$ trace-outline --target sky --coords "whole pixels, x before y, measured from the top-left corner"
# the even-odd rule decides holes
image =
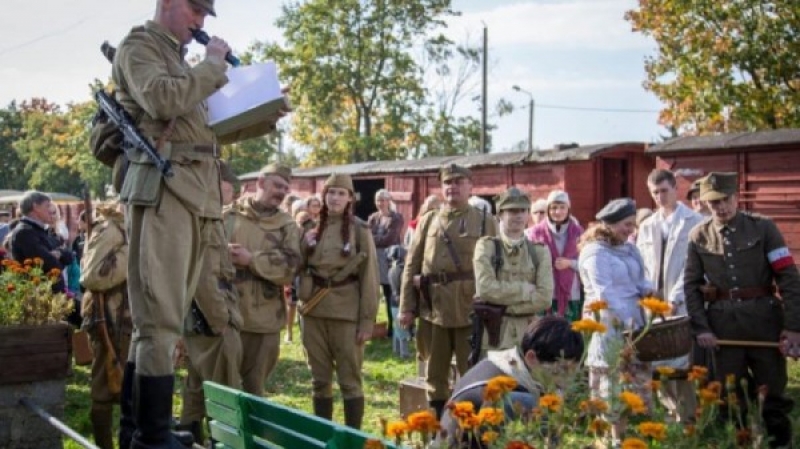
[[[484,23],[488,28],[489,54],[488,98],[491,104],[503,98],[518,106],[512,114],[492,120],[497,127],[493,134],[494,151],[508,150],[528,137],[529,96],[512,88],[516,84],[534,97],[534,146],[547,150],[559,143],[575,142],[583,145],[624,141],[656,141],[666,131],[656,123],[661,102],[643,88],[645,58],[655,52],[655,42],[632,32],[622,15],[637,4],[635,0],[453,0],[453,8],[463,14],[449,19],[445,34],[457,42],[480,40]],[[98,49],[104,39],[116,45],[130,28],[152,17],[156,0],[3,0],[4,12],[0,17],[0,60],[0,106],[38,96],[62,104],[91,100],[90,84],[95,78],[105,80],[110,76],[110,67]],[[237,51],[242,51],[255,41],[281,41],[280,30],[273,26],[284,0],[216,0],[217,17],[206,19],[205,27],[209,34],[222,36]],[[467,99],[456,110],[457,114],[479,116],[478,106]],[[194,43],[189,53],[201,53],[203,49]]]

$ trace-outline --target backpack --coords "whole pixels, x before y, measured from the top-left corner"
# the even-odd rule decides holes
[[[123,146],[124,138],[122,131],[111,121],[102,109],[99,108],[92,120],[90,136],[90,148],[95,159],[104,165],[113,168],[118,157],[124,154]]]

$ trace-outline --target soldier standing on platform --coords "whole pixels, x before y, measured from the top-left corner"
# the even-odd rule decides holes
[[[240,367],[242,360],[242,346],[239,333],[242,323],[237,296],[232,284],[235,273],[228,251],[223,221],[216,220],[212,229],[212,234],[203,263],[196,293],[186,320],[184,341],[186,350],[187,374],[183,390],[183,400],[181,418],[181,428],[192,432],[195,442],[202,444],[204,440],[203,421],[206,415],[202,382],[206,380],[241,389]],[[234,184],[239,181],[228,164],[220,160],[222,202],[226,206],[234,201]]]
[[[174,375],[173,354],[183,331],[185,318],[194,295],[205,253],[216,220],[221,220],[220,172],[218,167],[219,145],[263,135],[275,130],[275,123],[286,110],[244,129],[218,137],[208,125],[207,99],[227,82],[225,57],[232,49],[219,37],[211,37],[205,49],[205,58],[191,67],[184,59],[186,46],[193,40],[191,29],[202,29],[207,15],[215,15],[213,0],[157,0],[154,19],[132,29],[119,45],[113,60],[112,78],[117,101],[135,121],[141,134],[152,142],[160,154],[171,161],[174,177],[164,177],[145,153],[132,153],[120,195],[121,200],[128,204],[130,251],[128,284],[134,331],[125,377],[122,393],[123,412],[120,421],[120,445],[122,449],[178,448],[185,445],[171,433]]]
[[[241,372],[244,391],[260,396],[263,395],[265,382],[277,363],[280,351],[280,332],[286,323],[286,310],[283,294],[284,286],[291,284],[300,261],[300,233],[292,217],[279,209],[290,188],[291,168],[277,164],[270,164],[261,169],[257,182],[255,195],[241,199],[225,210],[224,220],[229,239],[230,256],[236,269],[235,287],[239,297],[239,305],[243,321],[240,334],[243,348]]]
[[[516,347],[536,314],[550,308],[554,288],[551,257],[548,248],[542,244],[530,242],[524,234],[530,203],[530,198],[516,187],[511,187],[496,199],[496,205],[500,219],[498,237],[482,237],[477,244],[474,256],[474,267],[476,283],[476,293],[480,300],[494,306],[493,310],[502,318],[496,321],[496,329],[487,329],[483,336],[481,358],[489,350],[500,350]],[[492,341],[493,332],[497,341]]]
[[[800,354],[800,274],[779,230],[771,219],[737,210],[737,173],[711,173],[700,181],[700,199],[708,203],[712,216],[693,229],[689,238],[689,247],[684,277],[686,298],[694,332],[700,347],[716,349],[714,379],[725,385],[726,376],[734,374],[741,405],[745,403],[738,381],[751,373],[757,387],[767,387],[762,414],[771,447],[791,447],[791,422],[788,416],[793,406],[793,401],[786,397],[787,367],[785,355],[796,357]],[[717,339],[780,343],[780,349],[758,347],[719,345]],[[782,300],[776,298],[776,284]]]
[[[94,355],[91,370],[91,384],[90,393],[92,400],[90,415],[96,445],[102,449],[113,449],[112,425],[113,405],[119,403],[121,386],[121,365],[127,358],[132,332],[132,324],[127,292],[128,241],[125,230],[124,215],[117,207],[97,207],[98,221],[92,225],[91,211],[87,211],[86,215],[90,236],[84,247],[84,253],[81,263],[81,284],[87,289],[82,301],[83,328],[88,331]]]
[[[335,371],[343,399],[345,424],[358,430],[362,425],[365,405],[361,370],[365,343],[371,337],[377,312],[379,283],[377,257],[372,235],[366,224],[353,216],[354,194],[352,179],[347,175],[334,173],[325,182],[323,192],[323,204],[317,227],[305,234],[301,246],[304,258],[300,274],[298,311],[303,315],[302,338],[312,376],[312,400],[315,415],[330,420],[333,413],[333,399],[332,384]]]
[[[439,177],[441,182],[445,203],[440,210],[432,211],[423,216],[417,226],[404,271],[401,292],[399,325],[409,327],[416,317],[420,317],[417,336],[419,346],[427,349],[428,356],[427,365],[428,401],[439,417],[450,394],[448,380],[452,358],[455,353],[458,373],[463,374],[467,369],[470,350],[471,318],[473,299],[475,295],[475,277],[472,264],[476,243],[481,236],[496,236],[496,222],[490,214],[479,211],[467,203],[472,189],[471,172],[463,167],[453,164],[441,168]]]

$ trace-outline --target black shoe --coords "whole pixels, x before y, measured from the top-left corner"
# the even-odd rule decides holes
[[[330,421],[332,419],[333,409],[333,398],[323,398],[313,397],[312,400],[314,412],[315,416],[326,419]]]
[[[344,406],[345,424],[350,427],[356,429],[361,429],[364,412],[364,397],[359,397],[355,398],[345,399],[343,402]]]
[[[137,427],[131,443],[131,449],[186,449],[192,447],[193,440],[190,433],[175,433],[171,432],[172,414],[172,404],[174,388],[174,375],[158,376],[144,376],[137,374],[135,378],[134,399],[135,420]]]
[[[135,373],[135,363],[129,362],[125,365],[121,388],[120,399],[120,418],[118,435],[119,445],[119,449],[129,449],[133,435],[136,429],[133,411],[133,385]]]

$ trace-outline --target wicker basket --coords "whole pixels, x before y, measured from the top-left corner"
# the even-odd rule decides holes
[[[653,322],[648,332],[635,345],[637,357],[640,361],[647,362],[666,360],[686,355],[691,351],[692,340],[689,316],[677,316]],[[631,338],[635,341],[641,331],[634,331]]]

